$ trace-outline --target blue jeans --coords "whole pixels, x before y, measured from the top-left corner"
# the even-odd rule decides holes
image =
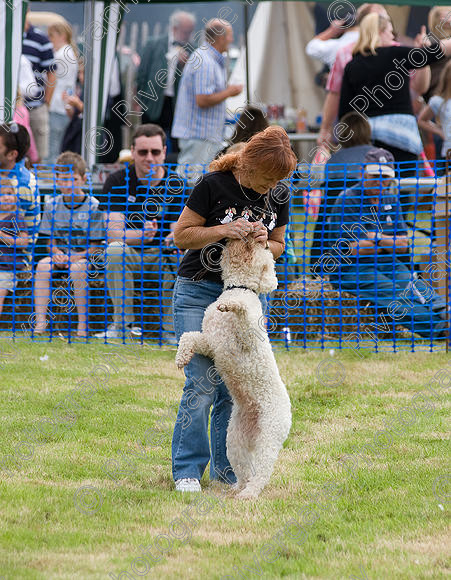
[[[217,479],[230,484],[237,481],[226,455],[226,440],[227,428],[232,408],[232,399],[225,385],[215,370],[212,359],[196,354],[184,369],[186,380],[172,439],[172,470],[174,480],[189,478],[200,480],[210,460],[210,480]],[[209,280],[193,281],[186,278],[178,277],[174,286],[173,303],[174,325],[177,341],[184,332],[200,331],[206,308],[219,297],[223,290],[223,285]],[[208,420],[212,406],[210,428],[211,452],[208,435]],[[266,297],[260,296],[264,313],[266,309]]]
[[[49,112],[49,153],[46,162],[52,164],[56,163],[57,158],[61,152],[62,141],[67,127],[70,123],[70,119],[67,115],[54,112]]]
[[[346,269],[342,268],[340,277],[335,274],[331,276],[332,283],[340,290],[346,290],[361,300],[368,300],[379,310],[388,308],[391,303],[393,309],[395,301],[400,305],[395,313],[395,324],[399,324],[420,335],[425,338],[438,338],[446,326],[444,322],[446,307],[446,301],[433,291],[432,287],[419,279],[413,280],[410,270],[397,259],[386,258],[373,264],[360,264],[353,268]],[[393,319],[387,313],[387,321],[392,327]],[[404,316],[400,318],[401,313],[407,309]]]

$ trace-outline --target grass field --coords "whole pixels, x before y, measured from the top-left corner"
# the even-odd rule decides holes
[[[204,476],[202,498],[173,492],[170,444],[173,423],[172,412],[181,395],[183,374],[174,367],[174,350],[99,345],[31,344],[23,339],[13,350],[2,341],[0,449],[0,579],[83,579],[118,578],[198,579],[243,578],[335,579],[348,578],[387,579],[449,579],[449,487],[449,453],[446,418],[449,405],[444,389],[450,382],[446,370],[431,384],[432,377],[450,361],[444,354],[357,355],[351,352],[276,352],[276,356],[293,404],[293,426],[270,483],[256,502],[237,502],[224,487],[212,486]],[[157,546],[161,559],[152,565],[140,559],[140,546],[157,560]],[[427,398],[412,398],[420,390]],[[41,420],[54,417],[54,423]]]

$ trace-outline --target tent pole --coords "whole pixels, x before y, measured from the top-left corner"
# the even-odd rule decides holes
[[[245,55],[245,64],[246,86],[246,100],[249,105],[250,102],[250,97],[249,74],[249,64],[248,39],[249,17],[249,6],[247,2],[244,2],[244,33]]]
[[[93,57],[94,59],[93,49],[90,43],[84,42],[84,61],[85,65],[84,76],[84,105],[83,116],[82,139],[82,157],[86,162],[89,170],[96,160],[96,152],[92,150],[93,139],[87,137],[91,128],[92,108],[91,97],[92,85]],[[84,3],[84,31],[90,31],[95,19],[95,0],[91,0]]]

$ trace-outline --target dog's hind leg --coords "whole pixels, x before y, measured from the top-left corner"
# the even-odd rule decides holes
[[[246,486],[237,496],[241,499],[256,498],[269,481],[279,454],[289,433],[291,425],[291,412],[288,396],[284,401],[279,402],[278,410],[283,415],[280,417],[275,417],[273,413],[266,413],[260,419],[260,429],[253,441],[253,450],[252,455],[254,462],[254,471]]]
[[[227,449],[227,457],[238,481],[233,486],[234,491],[239,491],[245,487],[248,481],[251,476],[251,472],[249,468],[249,453],[246,447],[246,440],[245,435],[240,427],[241,423],[236,409],[233,409],[228,427],[226,443]]]
[[[213,352],[205,336],[199,331],[193,332],[185,332],[180,338],[175,361],[178,368],[182,368],[187,365],[195,354],[200,354],[213,359]]]
[[[255,460],[253,473],[248,480],[246,485],[237,496],[240,499],[246,499],[257,498],[260,493],[269,481],[274,468],[274,466],[282,446],[271,444],[262,437],[257,443],[256,448],[253,453],[253,457]]]

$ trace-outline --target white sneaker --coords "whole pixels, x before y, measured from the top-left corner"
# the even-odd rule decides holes
[[[122,328],[113,323],[108,326],[107,330],[94,334],[95,338],[108,339],[122,338],[124,334],[130,334],[134,337],[142,337],[142,330],[140,327],[131,325],[126,325]]]
[[[127,334],[129,333],[134,337],[142,337],[142,331],[141,327],[132,325],[129,325],[125,327],[125,330]]]
[[[192,478],[183,478],[175,481],[176,490],[182,492],[201,492],[201,488],[199,480]]]

